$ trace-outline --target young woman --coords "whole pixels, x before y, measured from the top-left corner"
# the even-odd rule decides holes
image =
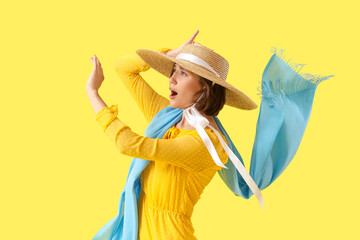
[[[177,49],[162,48],[156,51],[140,49],[134,54],[119,58],[116,65],[118,75],[139,106],[149,124],[143,136],[137,134],[117,117],[118,112],[117,105],[107,106],[97,92],[104,79],[101,65],[97,57],[91,58],[94,67],[86,86],[87,93],[96,115],[96,119],[106,134],[122,154],[134,157],[130,168],[125,187],[121,195],[118,215],[99,230],[93,239],[196,239],[191,221],[192,212],[203,191],[217,171],[233,193],[249,199],[253,193],[263,206],[261,191],[272,183],[286,167],[293,157],[299,144],[308,119],[312,101],[308,101],[304,113],[292,107],[298,113],[290,113],[292,117],[305,116],[303,122],[296,121],[296,125],[289,125],[286,114],[279,112],[282,108],[273,96],[277,92],[275,85],[268,86],[272,80],[263,81],[263,99],[268,99],[260,113],[249,176],[245,169],[240,155],[217,117],[224,104],[247,110],[255,109],[257,105],[248,97],[226,81],[229,64],[224,58],[210,49],[194,42],[197,32]],[[156,93],[141,76],[140,72],[147,70],[151,67],[169,78],[170,100]],[[277,136],[282,135],[287,136],[289,130],[296,134],[293,141],[288,140],[286,144]],[[267,66],[268,70],[276,67],[275,60],[274,56]],[[286,85],[279,84],[278,90],[287,93]],[[267,117],[267,125],[262,127],[260,119]],[[283,156],[279,156],[278,150],[285,147]],[[315,86],[303,86],[302,89],[314,89],[319,82]],[[296,80],[286,78],[287,83]],[[308,99],[315,91],[310,91]],[[297,89],[301,80],[297,80]],[[280,94],[282,101],[285,96]],[[285,130],[280,128],[285,124]],[[298,97],[293,102],[298,102]]]

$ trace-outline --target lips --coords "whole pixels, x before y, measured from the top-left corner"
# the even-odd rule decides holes
[[[169,89],[171,92],[172,97],[173,96],[177,95],[177,92],[173,90],[175,89],[170,88]]]
[[[168,97],[173,98],[177,95],[177,92],[170,88],[169,89],[171,92],[170,96]]]

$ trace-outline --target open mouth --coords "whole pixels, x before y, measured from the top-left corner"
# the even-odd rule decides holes
[[[177,94],[178,93],[172,90],[171,91],[170,97],[171,96],[176,96]]]

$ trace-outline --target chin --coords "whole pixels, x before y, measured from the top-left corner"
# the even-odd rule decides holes
[[[176,101],[170,100],[170,105],[171,107],[181,109],[179,108],[183,108],[186,106],[184,106],[180,104],[180,105],[176,103],[174,102]]]
[[[173,102],[175,101],[170,100],[170,106],[174,108],[181,108],[175,103]]]

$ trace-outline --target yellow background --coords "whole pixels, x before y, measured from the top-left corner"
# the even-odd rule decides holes
[[[90,58],[94,53],[98,56],[104,70],[105,80],[99,93],[108,105],[119,103],[119,118],[141,135],[147,126],[144,117],[114,71],[116,57],[134,52],[140,48],[178,47],[198,29],[199,33],[195,41],[215,50],[230,62],[228,81],[252,98],[260,106],[257,90],[264,69],[272,54],[271,47],[285,48],[284,55],[295,62],[307,64],[300,72],[324,75],[336,75],[318,85],[310,118],[301,144],[292,162],[279,178],[263,192],[265,205],[263,213],[254,195],[248,200],[233,195],[217,174],[204,192],[195,208],[192,219],[198,239],[359,239],[359,129],[359,90],[359,7],[355,1],[213,1],[141,1],[24,1],[2,3],[0,8],[1,32],[1,162],[0,171],[1,193],[0,203],[1,239],[91,239],[102,226],[116,216],[120,197],[132,158],[119,154],[115,146],[108,140],[95,120],[95,115],[85,92],[85,85],[92,69]],[[249,112],[225,106],[219,117],[243,157],[247,170],[250,165],[250,160],[259,108]],[[142,75],[157,91],[168,97],[169,93],[167,79],[152,69]]]

